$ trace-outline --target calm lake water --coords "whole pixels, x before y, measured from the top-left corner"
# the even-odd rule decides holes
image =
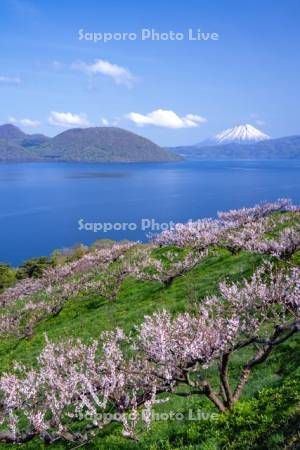
[[[150,230],[141,230],[141,220],[153,219],[156,223],[183,222],[193,219],[215,216],[218,210],[250,206],[262,200],[274,200],[279,197],[290,197],[296,202],[300,202],[300,161],[258,161],[198,162],[186,161],[178,163],[154,164],[73,164],[64,163],[0,164],[0,260],[16,265],[28,258],[49,254],[55,249],[68,247],[80,242],[88,244],[100,238],[147,240],[146,235]],[[94,233],[90,231],[80,230],[80,224],[97,223],[135,223],[137,229]],[[144,221],[145,226],[150,224]]]

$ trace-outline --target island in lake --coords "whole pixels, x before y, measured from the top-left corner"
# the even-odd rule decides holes
[[[180,160],[181,157],[160,147],[148,139],[123,129],[116,127],[95,127],[70,129],[63,132],[52,138],[46,136],[42,134],[26,134],[17,127],[11,124],[5,124],[0,127],[0,162],[96,162],[167,162]]]

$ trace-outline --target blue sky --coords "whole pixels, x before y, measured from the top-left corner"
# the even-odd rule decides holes
[[[0,22],[0,123],[11,121],[29,133],[42,132],[52,136],[72,126],[117,125],[143,135],[162,145],[194,144],[225,128],[248,122],[274,137],[300,134],[299,117],[300,91],[299,87],[300,61],[300,2],[296,0],[256,0],[245,2],[236,0],[142,1],[134,0],[101,2],[94,0],[85,1],[77,0],[2,0]],[[88,32],[110,33],[129,32],[138,34],[136,40],[97,42],[79,39],[79,29]],[[145,28],[167,33],[171,30],[185,34],[183,40],[140,40],[140,31]],[[219,40],[190,41],[187,37],[187,29],[219,34]]]

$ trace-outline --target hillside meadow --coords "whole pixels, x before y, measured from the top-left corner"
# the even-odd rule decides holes
[[[0,449],[42,449],[50,446],[54,449],[226,449],[299,449],[300,400],[299,269],[300,264],[299,233],[300,222],[299,209],[286,200],[220,215],[219,220],[195,222],[192,227],[182,226],[178,230],[163,233],[148,244],[125,242],[99,241],[89,248],[80,247],[68,254],[56,253],[50,258],[37,260],[20,268],[17,274],[10,273],[0,294],[1,310],[0,348],[1,368],[1,414]],[[117,413],[121,419],[104,422],[101,415]]]

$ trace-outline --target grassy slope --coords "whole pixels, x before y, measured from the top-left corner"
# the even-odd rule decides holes
[[[298,368],[300,361],[300,339],[296,337],[275,352],[268,363],[256,370],[241,400],[233,412],[212,421],[205,420],[193,422],[188,420],[154,422],[150,431],[142,431],[139,443],[130,442],[121,436],[119,426],[114,425],[98,433],[93,441],[81,447],[89,449],[215,449],[219,448],[246,449],[296,448],[297,428],[300,421],[300,412],[297,408],[300,398],[300,372]],[[158,282],[143,282],[130,279],[126,279],[116,300],[111,302],[93,295],[84,294],[68,300],[59,315],[43,321],[35,328],[33,336],[17,342],[13,339],[0,341],[1,372],[9,369],[13,360],[20,360],[30,364],[35,364],[35,358],[43,346],[45,331],[51,340],[58,341],[71,336],[87,340],[98,337],[101,331],[119,326],[128,331],[134,331],[134,325],[140,322],[145,315],[164,307],[175,313],[193,309],[196,301],[200,301],[206,295],[217,292],[218,281],[225,279],[237,280],[250,275],[262,260],[261,256],[243,252],[234,256],[220,248],[215,254],[209,257],[201,264],[187,274],[176,279],[169,288],[163,288]],[[196,397],[185,400],[173,396],[169,402],[157,406],[156,411],[171,411],[187,413],[188,409],[216,412],[214,408],[205,398]],[[1,449],[15,448],[30,449],[42,449],[46,446],[37,438],[32,442],[17,446],[0,444]],[[50,447],[54,449],[76,448],[76,445],[59,442]],[[237,356],[233,372],[240,366],[241,360]],[[299,255],[295,255],[293,260],[299,263]],[[259,405],[256,396],[260,396]]]

